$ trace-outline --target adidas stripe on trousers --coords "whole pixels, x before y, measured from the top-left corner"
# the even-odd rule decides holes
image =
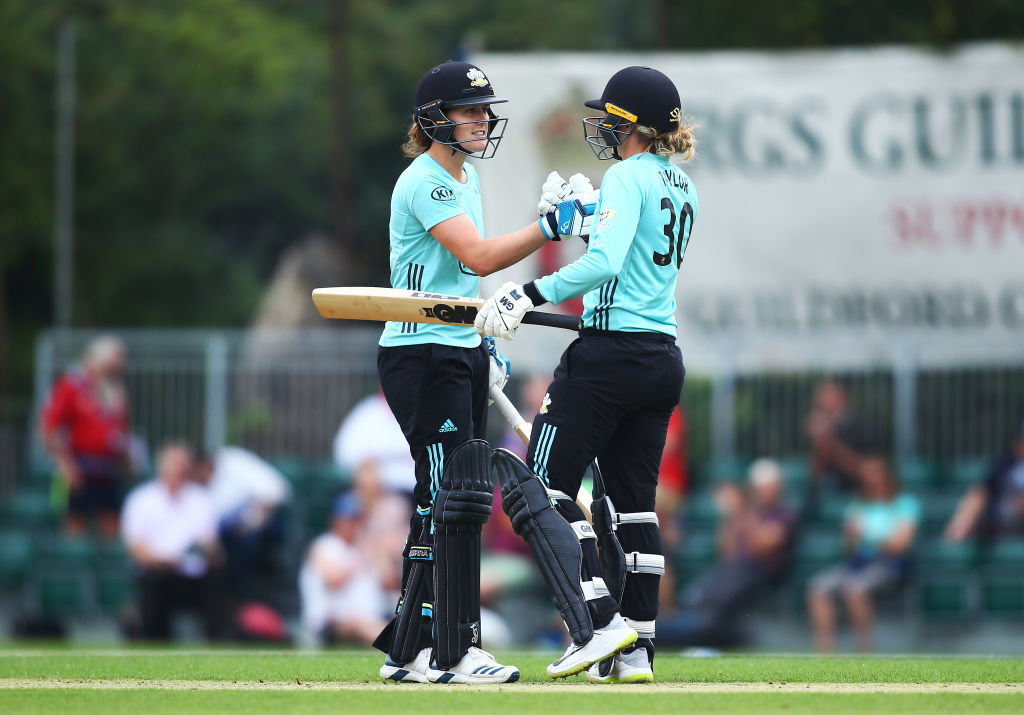
[[[484,348],[462,348],[432,344],[392,347],[380,347],[378,353],[378,374],[383,393],[404,433],[416,466],[416,483],[414,498],[417,506],[426,507],[432,506],[446,458],[460,444],[474,438],[485,439],[488,396],[489,358]],[[420,521],[414,516],[413,528]]]
[[[415,463],[416,483],[414,497],[417,507],[411,518],[408,545],[417,543],[430,548],[434,533],[431,512],[441,481],[446,460],[464,442],[485,436],[488,393],[489,357],[484,348],[461,348],[432,344],[395,347],[380,347],[378,353],[378,373],[382,391],[405,436]],[[466,596],[460,589],[458,579],[448,580],[451,569],[439,571],[433,567],[438,554],[435,547],[428,562],[407,556],[403,563],[401,610],[374,644],[402,662],[411,660],[419,648],[432,644],[436,647],[440,638],[450,645],[456,633],[434,634],[440,615],[434,611],[435,606],[448,609],[441,621],[462,629],[458,616],[465,610],[474,611],[479,622],[479,594],[465,602]],[[461,654],[448,652],[448,657],[457,661]],[[445,597],[435,600],[442,591]]]

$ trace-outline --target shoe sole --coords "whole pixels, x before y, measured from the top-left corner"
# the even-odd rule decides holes
[[[654,681],[653,673],[640,673],[620,678],[611,677],[605,678],[591,676],[588,672],[587,677],[588,682],[600,684],[618,684],[641,683],[648,683]]]
[[[380,676],[385,679],[397,682],[420,683],[426,683],[430,681],[423,674],[397,666],[383,666],[380,671]]]
[[[611,652],[601,655],[593,660],[585,661],[569,670],[553,674],[549,672],[547,674],[550,679],[558,679],[573,676],[585,671],[595,664],[607,658],[617,654],[634,643],[638,638],[637,632],[633,631],[617,646]]]
[[[490,679],[486,679],[454,673],[448,672],[443,673],[435,679],[428,681],[435,684],[489,684],[500,685],[518,682],[521,673],[517,670],[504,680]]]

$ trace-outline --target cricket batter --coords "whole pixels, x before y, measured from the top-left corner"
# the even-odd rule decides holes
[[[389,655],[379,673],[385,678],[402,681],[448,683],[504,683],[518,680],[518,668],[500,664],[480,646],[480,533],[490,514],[492,501],[491,450],[484,438],[489,385],[504,386],[509,364],[489,340],[483,342],[471,326],[388,322],[379,341],[378,370],[383,393],[407,439],[416,466],[415,511],[404,553],[403,590],[395,617],[374,644]],[[516,232],[484,240],[480,186],[476,171],[465,159],[493,157],[508,119],[496,117],[491,106],[508,101],[497,97],[483,70],[465,62],[447,62],[428,70],[417,88],[412,122],[403,151],[413,160],[398,179],[392,197],[390,223],[390,262],[392,287],[447,295],[477,297],[480,277],[512,265],[559,236],[554,213]]]
[[[524,314],[535,307],[584,295],[583,330],[563,354],[533,429],[526,465],[508,451],[495,450],[493,461],[502,483],[503,507],[535,553],[573,639],[564,656],[548,667],[548,675],[555,678],[586,671],[588,680],[607,683],[652,681],[659,580],[665,569],[662,542],[654,509],[658,470],[671,412],[679,400],[685,372],[676,340],[675,286],[698,206],[694,185],[687,175],[668,160],[673,154],[688,159],[695,153],[692,126],[682,121],[679,95],[670,78],[655,69],[635,66],[623,69],[610,78],[600,99],[585,102],[604,116],[583,119],[585,138],[599,159],[621,160],[605,173],[586,254],[562,269],[524,285],[507,283],[485,302],[474,323],[478,334],[513,339]],[[594,529],[570,496],[577,494],[586,466],[597,457],[607,494],[593,502]],[[620,653],[608,659],[593,642],[604,639],[606,649],[625,629],[632,635]],[[599,560],[596,539],[617,536],[618,566],[610,569],[604,540]],[[578,538],[569,545],[566,530],[550,516],[557,511]],[[557,543],[563,549],[554,559],[545,544]],[[554,211],[565,217],[561,204]]]

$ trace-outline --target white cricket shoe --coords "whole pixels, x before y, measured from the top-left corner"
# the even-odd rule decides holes
[[[600,683],[638,683],[653,682],[654,678],[652,665],[650,661],[647,649],[643,647],[637,647],[632,650],[618,654],[595,664],[588,669],[586,677],[589,682]]]
[[[397,664],[391,661],[390,657],[386,658],[385,663],[380,670],[380,676],[386,679],[405,682],[427,683],[428,679],[427,675],[433,648],[428,647],[421,650],[413,661],[407,664]]]
[[[556,679],[578,674],[589,668],[596,663],[616,654],[633,644],[638,639],[638,633],[627,625],[620,615],[616,614],[606,627],[595,630],[591,639],[582,645],[570,644],[563,656],[547,667],[546,671],[549,678]]]
[[[493,655],[477,647],[470,647],[467,652],[459,662],[448,670],[442,670],[431,664],[426,675],[430,682],[442,684],[493,684],[512,683],[518,681],[521,672],[514,666],[502,665],[497,663]]]

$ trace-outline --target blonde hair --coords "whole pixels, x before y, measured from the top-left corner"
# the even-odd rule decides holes
[[[654,128],[641,125],[637,125],[635,129],[636,134],[649,143],[648,152],[666,156],[680,155],[684,162],[692,159],[696,151],[696,140],[694,136],[695,125],[688,121],[683,120],[676,129],[668,132],[659,132]]]
[[[424,153],[430,148],[432,141],[416,120],[414,119],[407,132],[408,138],[402,146],[402,150],[405,155],[410,158],[414,158]]]

